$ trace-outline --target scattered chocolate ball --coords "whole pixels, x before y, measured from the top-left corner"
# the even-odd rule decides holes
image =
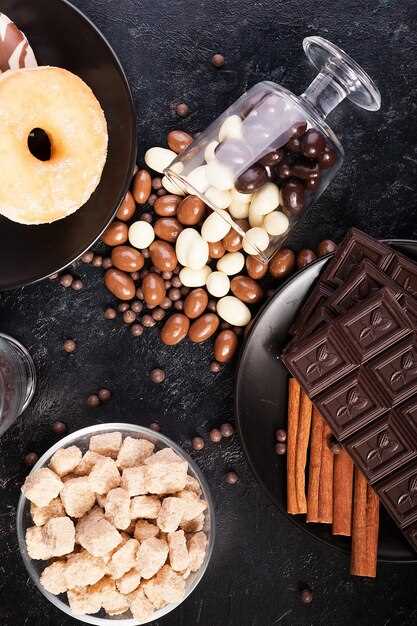
[[[149,196],[147,203],[151,206],[153,206],[157,198],[157,195],[153,193]]]
[[[326,239],[328,240],[324,240],[319,244],[318,249],[318,255],[321,256],[334,252],[338,246],[331,240]]]
[[[233,471],[231,471],[227,473],[225,477],[225,481],[230,485],[233,485],[237,483],[239,479],[238,478],[237,474]]]
[[[301,590],[300,595],[301,602],[306,605],[311,604],[311,603],[313,599],[313,595],[311,590],[307,588]]]
[[[275,451],[277,455],[284,455],[286,452],[286,444],[282,442],[278,442],[275,446]]]
[[[78,291],[82,289],[83,288],[83,284],[81,280],[79,279],[77,279],[73,281],[71,286],[73,290]]]
[[[89,264],[92,262],[94,255],[94,253],[90,251],[86,251],[81,257],[81,261],[84,263]]]
[[[152,217],[151,213],[146,212],[141,215],[141,220],[146,222],[151,223],[152,221]]]
[[[277,429],[275,432],[275,438],[277,442],[286,442],[287,436],[285,429]]]
[[[71,285],[73,281],[73,276],[69,274],[66,274],[62,275],[59,281],[62,286],[66,288],[71,286]]]
[[[34,452],[30,452],[25,455],[24,460],[25,464],[29,466],[32,466],[38,461],[39,457],[37,453]]]
[[[213,361],[212,363],[211,361],[209,368],[211,373],[219,373],[221,369],[220,363],[216,362],[218,361]]]
[[[203,438],[197,436],[192,439],[192,446],[194,450],[199,451],[203,449],[205,445]]]
[[[174,308],[178,311],[182,311],[184,307],[184,302],[182,300],[178,300],[174,302]]]
[[[311,263],[316,259],[316,255],[315,254],[312,250],[308,249],[303,249],[298,253],[297,258],[297,267],[300,269],[304,267],[305,267]]]
[[[154,431],[156,432],[160,432],[161,429],[159,423],[155,422],[154,422],[150,424],[149,428]]]
[[[182,283],[179,277],[178,276],[174,276],[173,278],[172,276],[171,283],[173,288],[180,288],[182,287]]]
[[[129,304],[126,302],[122,302],[118,304],[117,310],[122,313],[126,312],[129,308]]]
[[[171,281],[173,275],[171,271],[163,271],[161,275],[163,279],[167,281]]]
[[[87,399],[87,405],[92,408],[99,406],[100,402],[98,395],[94,394],[91,394]]]
[[[114,308],[110,307],[109,307],[104,311],[104,315],[105,319],[110,320],[112,320],[116,318],[117,314],[116,310]]]
[[[211,63],[214,65],[212,66],[218,67],[218,68],[223,66],[225,62],[225,56],[219,53],[217,53],[212,56]]]
[[[138,288],[136,291],[136,295],[135,293],[137,299],[142,301],[144,298],[143,294],[142,289]]]
[[[183,286],[180,290],[181,290],[181,295],[184,297],[186,297],[190,291],[191,289],[191,288]]]
[[[222,437],[221,431],[218,429],[214,428],[209,432],[209,436],[210,440],[214,443],[218,443],[221,441]]]
[[[165,380],[166,376],[164,370],[157,368],[156,368],[150,372],[150,377],[152,381],[153,382],[158,384],[161,383]]]
[[[143,334],[144,328],[141,324],[137,323],[131,325],[130,330],[131,334],[136,337],[140,336]]]
[[[103,269],[110,269],[113,265],[110,257],[104,257],[102,261],[102,265]]]
[[[135,281],[139,280],[140,275],[138,271],[133,271],[135,272],[130,272],[130,274],[131,278]]]
[[[64,341],[63,347],[65,352],[69,353],[73,353],[76,349],[76,342],[72,339],[68,339]]]
[[[62,434],[67,431],[67,427],[65,423],[61,421],[54,421],[52,425],[52,431],[56,434]]]
[[[151,315],[147,314],[145,314],[142,318],[142,325],[145,327],[150,328],[154,326],[155,326],[156,322],[152,317]]]
[[[109,400],[111,397],[111,392],[109,389],[103,388],[99,390],[97,396],[98,394],[99,399],[101,402],[105,402]]]
[[[154,190],[158,190],[162,188],[162,181],[161,177],[154,177],[152,180],[152,187]]]
[[[100,267],[102,266],[102,262],[103,260],[101,255],[94,255],[93,259],[92,264],[94,267]]]
[[[133,301],[130,306],[131,310],[136,313],[140,313],[143,309],[143,305],[142,302],[138,301]]]
[[[161,307],[157,307],[152,313],[152,318],[156,321],[160,321],[164,318],[166,314],[164,310]]]
[[[165,297],[162,301],[159,306],[164,310],[167,310],[172,307],[172,301],[167,297]]]
[[[220,431],[222,435],[222,436],[227,438],[232,436],[234,433],[234,428],[232,424],[228,423],[221,424]]]
[[[180,289],[174,287],[170,289],[168,293],[168,298],[169,296],[170,300],[174,302],[181,299],[181,293]]]
[[[167,195],[168,192],[164,189],[159,189],[156,193],[157,196],[160,197],[166,195]]]
[[[209,300],[207,307],[207,311],[208,310],[212,312],[216,312],[217,308],[217,304],[215,300]]]
[[[187,104],[185,103],[179,103],[178,105],[177,103],[175,110],[177,115],[181,117],[185,117],[189,115],[189,108]]]
[[[124,323],[129,325],[133,323],[136,319],[136,313],[130,309],[127,309],[123,314],[123,321]]]
[[[336,439],[333,435],[331,435],[328,442],[329,447],[332,453],[336,455],[340,454],[342,450],[342,446]]]

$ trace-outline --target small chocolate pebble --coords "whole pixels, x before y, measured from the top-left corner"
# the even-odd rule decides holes
[[[157,196],[160,197],[167,195],[169,193],[164,189],[159,189],[157,192]]]
[[[149,328],[153,327],[156,325],[156,321],[153,319],[151,315],[147,314],[143,316],[141,321],[143,326]]]
[[[278,442],[275,446],[275,451],[277,455],[284,455],[286,452],[286,444],[282,442]]]
[[[130,309],[127,309],[123,314],[123,322],[128,325],[132,324],[135,320],[136,322],[136,313]]]
[[[67,427],[65,423],[61,421],[54,421],[52,425],[52,431],[56,434],[62,434],[67,431]]]
[[[285,429],[277,429],[275,432],[275,438],[277,442],[282,442],[280,443],[286,442],[287,436]]]
[[[182,287],[182,283],[178,276],[174,276],[171,281],[172,285],[172,287],[177,288],[178,288]]]
[[[156,194],[153,193],[149,196],[147,204],[153,207],[158,197]]]
[[[137,323],[130,325],[130,331],[133,336],[138,337],[136,336],[140,336],[143,334],[144,328],[141,324]]]
[[[73,353],[76,349],[76,342],[72,339],[68,339],[64,342],[63,347],[65,352],[69,353]]]
[[[284,153],[282,149],[277,149],[263,156],[259,161],[263,166],[272,167],[277,165],[281,162],[284,157]]]
[[[160,321],[164,318],[166,314],[164,310],[160,307],[158,307],[153,311],[152,312],[152,318],[156,321]]]
[[[97,394],[101,402],[105,402],[109,400],[111,397],[111,392],[109,389],[103,388],[99,390]]]
[[[100,402],[99,396],[95,394],[91,394],[87,399],[87,405],[92,408],[99,406]]]
[[[187,104],[185,103],[180,103],[176,105],[175,110],[177,115],[181,117],[185,117],[188,116],[189,112],[189,108]]]
[[[217,305],[216,301],[210,299],[207,305],[207,309],[212,312],[216,312],[217,308]]]
[[[168,133],[167,138],[167,143],[169,148],[173,151],[178,154],[182,153],[193,141],[193,137],[188,133],[182,130],[173,130]]]
[[[323,153],[325,149],[326,145],[325,140],[322,134],[318,131],[312,128],[304,134],[301,140],[301,150],[303,155],[309,158],[319,159]]]
[[[102,266],[102,262],[103,260],[101,255],[94,255],[93,259],[92,264],[94,267],[100,267]]]
[[[288,179],[291,175],[291,169],[290,165],[286,162],[284,162],[279,165],[277,169],[275,170],[279,178],[284,179]]]
[[[308,249],[303,249],[298,253],[297,258],[297,267],[301,269],[302,268],[308,265],[313,262],[316,258],[315,254],[312,250]]]
[[[30,452],[25,455],[24,460],[25,464],[29,466],[32,466],[38,461],[39,457],[37,453],[34,452]]]
[[[163,187],[162,185],[162,181],[161,177],[154,177],[152,180],[152,188],[157,191]]]
[[[213,55],[211,61],[212,65],[218,68],[223,66],[225,62],[225,56],[219,53],[217,53]]]
[[[258,189],[265,184],[268,180],[268,176],[265,168],[259,163],[255,163],[239,176],[235,183],[236,190],[242,193],[252,193]]]
[[[299,153],[301,150],[301,143],[300,139],[296,136],[292,136],[289,140],[286,145],[286,149],[291,153]]]
[[[229,485],[233,485],[237,483],[238,481],[239,480],[237,474],[233,471],[229,471],[225,476],[225,480]]]
[[[306,605],[311,604],[311,603],[313,599],[313,594],[311,590],[307,588],[301,590],[300,595],[301,602]]]
[[[176,288],[171,288],[168,293],[168,298],[169,296],[170,300],[174,302],[180,299],[181,297],[181,293],[180,289]]]
[[[130,277],[131,275],[132,280],[136,281],[139,280],[140,275],[138,271],[133,271],[135,272],[130,272]]]
[[[172,272],[170,271],[163,271],[161,275],[163,279],[167,281],[171,281],[172,277]]]
[[[157,368],[153,369],[150,374],[151,381],[158,384],[163,382],[165,380],[166,376],[164,370]]]
[[[212,361],[210,364],[209,369],[211,373],[219,373],[221,370],[221,364],[216,361]]]
[[[192,446],[194,450],[199,451],[203,449],[205,445],[203,438],[197,436],[192,439]]]
[[[82,255],[81,260],[84,263],[89,264],[92,262],[94,255],[94,253],[90,251],[87,251]]]
[[[327,146],[318,161],[318,162],[321,169],[327,169],[333,166],[336,161],[337,157],[335,152],[329,148]]]
[[[231,437],[234,433],[234,428],[232,424],[229,423],[225,423],[221,425],[220,430],[223,437]]]
[[[128,191],[117,212],[116,215],[117,218],[122,221],[128,221],[132,218],[134,214],[136,209],[136,205],[132,194]]]
[[[328,441],[328,445],[333,454],[338,455],[342,451],[342,447],[341,445],[336,439],[333,435],[331,435]]]
[[[337,245],[331,240],[326,239],[328,240],[324,240],[319,244],[317,252],[319,256],[322,256],[330,253],[335,251],[337,247]]]
[[[105,319],[110,320],[112,320],[116,318],[117,314],[116,310],[113,308],[109,307],[104,311],[104,315]]]
[[[269,266],[269,271],[271,275],[275,278],[283,278],[289,274],[295,267],[295,255],[293,251],[287,248],[283,248],[276,253],[271,260]]]
[[[149,425],[149,427],[150,429],[156,432],[160,432],[161,428],[159,424],[160,423],[154,422]]]
[[[123,302],[119,304],[117,308],[119,312],[123,313],[129,309],[129,304],[125,302]]]
[[[140,313],[143,309],[143,305],[142,302],[136,300],[132,302],[130,306],[131,310],[136,313]]]
[[[83,288],[83,284],[81,280],[79,279],[77,279],[72,282],[71,287],[73,290],[78,291],[82,289]]]
[[[128,229],[127,224],[119,220],[115,220],[110,224],[104,232],[101,237],[102,240],[106,245],[111,246],[122,245],[127,241],[128,237]]]
[[[215,428],[209,432],[209,436],[210,440],[214,443],[218,443],[221,441],[222,437],[221,431],[219,429]]]
[[[140,219],[143,221],[150,223],[152,223],[152,214],[148,212],[144,212],[146,213],[141,214]],[[142,253],[143,255],[143,250]]]
[[[114,266],[110,257],[104,257],[102,261],[102,268],[106,270]]]
[[[167,310],[172,307],[172,301],[167,297],[165,297],[162,301],[159,306],[164,310]]]
[[[139,300],[143,300],[143,293],[141,288],[139,288],[136,290],[136,294],[135,294],[137,299]]]
[[[71,286],[71,285],[73,281],[73,276],[69,274],[66,274],[62,275],[59,281],[62,286],[66,288]]]
[[[148,171],[144,169],[139,169],[135,175],[133,181],[132,190],[132,194],[137,204],[142,205],[146,203],[148,199],[151,192],[152,186],[152,180],[150,175]]]
[[[182,300],[178,300],[174,302],[174,308],[178,311],[183,311],[184,307],[184,302]]]
[[[284,184],[282,188],[282,197],[284,212],[290,217],[296,217],[300,216],[304,209],[304,195],[305,191],[303,183],[297,180],[290,180]]]

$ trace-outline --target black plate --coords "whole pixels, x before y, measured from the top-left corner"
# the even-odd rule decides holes
[[[286,457],[278,457],[274,451],[274,430],[287,425],[287,395],[288,373],[281,363],[278,354],[287,341],[287,334],[299,307],[330,257],[320,259],[292,277],[281,287],[259,313],[243,348],[236,377],[235,396],[235,410],[242,443],[249,462],[259,482],[263,485],[274,502],[286,515]],[[379,560],[394,562],[417,562],[417,557],[389,516],[382,508],[378,556]],[[306,524],[303,516],[288,515],[289,519],[312,536],[330,545],[350,552],[350,539],[332,535],[327,524]],[[397,240],[387,242],[413,259],[417,259],[417,242]]]
[[[101,234],[113,217],[129,186],[136,158],[136,122],[132,96],[123,70],[113,50],[93,24],[77,9],[64,0],[3,0],[0,8],[27,36],[36,56],[39,65],[51,65],[65,68],[80,76],[92,89],[102,106],[108,123],[109,139],[108,157],[100,184],[86,205],[71,216],[48,225],[24,226],[0,217],[1,246],[0,251],[0,289],[6,289],[31,283],[63,268],[87,250]]]

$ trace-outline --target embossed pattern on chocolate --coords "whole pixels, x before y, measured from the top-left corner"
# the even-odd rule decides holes
[[[381,483],[378,488],[378,493],[384,505],[401,528],[417,520],[417,466],[397,472],[394,476]]]

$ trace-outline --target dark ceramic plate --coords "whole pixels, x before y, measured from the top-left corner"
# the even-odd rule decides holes
[[[136,158],[136,121],[132,98],[125,74],[115,54],[107,42],[93,24],[74,7],[64,0],[3,0],[0,8],[27,36],[36,56],[39,65],[51,65],[65,68],[80,76],[92,89],[102,106],[108,123],[109,139],[108,157],[100,184],[88,202],[73,215],[48,225],[24,226],[0,217],[1,246],[0,251],[0,290],[25,285],[45,277],[63,268],[86,251],[104,230],[114,215],[129,186]]]
[[[286,457],[278,457],[274,451],[274,432],[276,428],[286,427],[288,373],[281,363],[278,355],[286,343],[289,329],[300,306],[328,260],[330,256],[320,259],[289,279],[259,313],[243,348],[236,378],[235,397],[235,410],[243,446],[250,464],[258,480],[265,488],[276,505],[286,514]],[[378,556],[380,560],[395,562],[417,562],[417,556],[384,510],[382,508]],[[303,516],[288,516],[295,524],[314,537],[328,544],[350,552],[350,539],[333,536],[326,524],[306,524]],[[391,240],[390,244],[413,259],[417,259],[417,241]]]

